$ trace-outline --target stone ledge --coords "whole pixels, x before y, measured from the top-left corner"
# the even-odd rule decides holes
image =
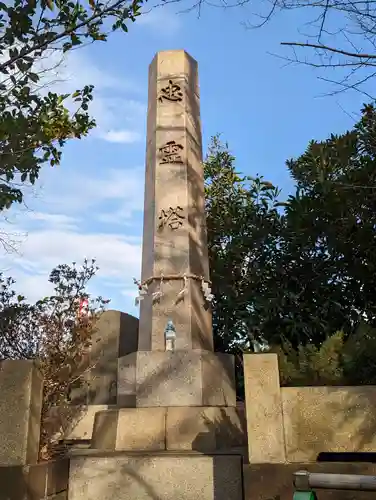
[[[82,457],[100,457],[104,458],[109,457],[109,458],[114,457],[163,457],[167,456],[172,457],[188,457],[203,456],[212,457],[220,455],[232,455],[242,457],[242,453],[238,450],[219,450],[211,452],[201,452],[193,450],[187,451],[173,451],[169,450],[151,451],[144,450],[140,451],[130,450],[127,451],[115,450],[84,449],[80,450],[75,449],[68,452],[67,457],[71,459]]]
[[[247,447],[246,426],[243,412],[234,407],[183,407],[155,408],[133,408],[102,411],[96,413],[91,448],[99,450],[139,451],[156,451],[160,450],[178,451],[182,450],[189,451],[193,450],[207,452],[237,448]]]
[[[108,499],[127,500],[175,500],[179,498],[183,500],[241,500],[243,496],[242,473],[242,457],[234,455],[217,455],[213,456],[192,454],[163,454],[144,454],[134,455],[125,454],[116,456],[99,456],[71,457],[70,465],[69,500],[104,500]]]
[[[234,358],[231,354],[217,353],[195,349],[197,350],[157,351],[138,351],[118,359],[118,386],[117,390],[119,406],[150,407],[175,407],[221,406],[236,407],[236,401]]]

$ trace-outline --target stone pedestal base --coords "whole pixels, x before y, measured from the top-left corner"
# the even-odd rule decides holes
[[[242,500],[243,496],[242,473],[242,458],[236,455],[169,454],[164,454],[124,454],[101,456],[72,456],[70,462],[70,475],[68,500],[218,500]]]
[[[236,406],[234,359],[232,355],[201,350],[180,351],[138,351],[118,359],[118,370],[117,405],[121,407],[135,407],[212,406]]]
[[[245,416],[243,412],[231,407],[177,407],[163,408],[151,408],[119,409],[100,411],[95,416],[91,448],[96,450],[139,451],[151,451],[166,450],[175,451],[184,450],[206,452],[240,449],[247,447]]]

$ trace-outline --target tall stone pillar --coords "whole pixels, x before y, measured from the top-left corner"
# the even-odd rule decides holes
[[[183,50],[159,52],[149,67],[149,87],[147,133],[144,221],[142,265],[142,281],[148,285],[149,293],[141,303],[139,331],[139,350],[165,350],[164,332],[167,322],[171,319],[176,329],[175,350],[204,349],[213,351],[213,340],[210,308],[202,293],[202,280],[209,282],[209,271],[204,201],[204,184],[202,162],[202,143],[197,62]],[[163,295],[157,298],[152,295],[159,292]]]
[[[209,270],[205,222],[203,174],[197,64],[185,51],[167,51],[156,54],[149,70],[149,86],[144,231],[141,284],[142,296],[139,326],[138,350],[120,358],[118,364],[117,403],[123,407],[96,412],[90,450],[71,457],[69,500],[102,499],[104,495],[119,500],[172,500],[179,497],[189,500],[242,500],[242,454],[246,445],[244,420],[236,407],[233,357],[227,354],[214,353],[210,306],[203,289],[209,281]]]

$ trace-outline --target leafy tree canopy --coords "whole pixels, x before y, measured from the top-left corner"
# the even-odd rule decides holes
[[[282,345],[283,341],[288,341],[292,347],[309,344],[318,347],[335,332],[342,331],[345,339],[354,333],[363,321],[370,327],[375,327],[376,292],[375,287],[376,254],[374,250],[376,234],[376,128],[376,112],[374,106],[365,106],[360,120],[353,129],[341,135],[333,135],[323,142],[311,142],[303,155],[286,163],[295,183],[296,192],[281,203],[278,189],[260,177],[253,179],[236,174],[234,157],[229,153],[228,148],[215,137],[205,164],[209,250],[214,294],[214,326],[217,345],[232,350],[260,345],[265,341],[271,346]]]
[[[8,208],[15,202],[22,203],[24,182],[34,183],[38,177],[41,166],[47,162],[52,166],[59,164],[61,157],[61,150],[68,138],[80,138],[96,125],[87,112],[91,99],[93,88],[90,83],[82,89],[78,89],[72,95],[42,92],[41,80],[43,63],[53,53],[66,53],[86,43],[106,41],[109,32],[116,30],[128,31],[128,21],[134,21],[139,14],[144,0],[115,0],[108,2],[97,0],[80,1],[56,0],[16,0],[12,2],[0,2],[0,210]]]

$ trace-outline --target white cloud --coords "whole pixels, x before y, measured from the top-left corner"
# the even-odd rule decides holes
[[[97,126],[92,133],[93,137],[101,138],[110,142],[124,142],[128,143],[139,142],[143,138],[145,126],[146,112],[146,104],[129,99],[105,96],[96,93],[90,108],[90,111],[96,119]]]
[[[59,213],[69,217],[80,215],[82,219],[90,217],[104,222],[125,223],[125,219],[130,220],[141,213],[143,209],[144,185],[144,168],[119,168],[105,169],[92,175],[91,170],[85,174],[77,173],[69,175],[63,170],[50,171],[42,187],[44,194],[40,199],[43,214]],[[72,220],[67,219],[65,224],[73,224]],[[121,216],[121,221],[117,220]]]
[[[38,62],[38,73],[43,72],[40,84],[41,93],[52,91],[63,94],[71,93],[82,88],[86,85],[94,85],[94,99],[90,105],[90,114],[96,119],[97,127],[90,133],[91,137],[112,142],[120,142],[131,143],[140,141],[143,137],[146,112],[146,103],[128,97],[130,93],[138,95],[140,87],[133,81],[108,71],[104,71],[89,55],[87,48],[83,48],[78,50],[70,51],[63,58],[58,51],[51,51],[46,58]],[[66,105],[72,112],[77,108],[77,103],[67,101]],[[114,139],[119,136],[119,141]],[[123,127],[128,123],[129,127]]]
[[[38,222],[44,225],[51,225],[66,229],[78,229],[78,221],[77,219],[64,214],[47,213],[31,211],[26,215],[29,220]]]
[[[164,5],[162,6],[155,6],[150,9],[145,11],[137,20],[136,25],[139,25],[149,27],[157,33],[158,35],[171,36],[175,35],[178,31],[182,29],[182,23],[180,22],[180,18],[178,14],[169,10],[169,8]]]
[[[78,263],[82,262],[85,255],[88,259],[95,258],[100,268],[98,278],[105,278],[108,290],[111,286],[132,287],[132,276],[138,276],[140,272],[141,251],[140,242],[130,241],[125,237],[117,234],[97,233],[86,233],[70,230],[50,229],[31,232],[23,245],[21,256],[14,254],[5,256],[2,260],[12,276],[18,281],[20,291],[31,300],[36,300],[51,292],[51,287],[48,283],[48,275],[54,267],[60,264],[76,261]]]
[[[88,47],[84,47],[77,50],[70,51],[63,55],[58,51],[50,51],[45,58],[38,61],[38,66],[45,74],[40,83],[45,84],[52,81],[56,92],[72,92],[88,84],[93,85],[98,90],[102,91],[106,90],[124,92],[138,92],[138,84],[130,79],[126,79],[108,71],[103,71],[88,54]]]
[[[113,143],[131,143],[138,142],[142,137],[140,133],[129,130],[124,129],[122,130],[112,130],[100,135],[103,139]]]
[[[17,290],[33,301],[49,294],[52,290],[48,280],[49,273],[57,265],[74,261],[80,263],[85,256],[96,259],[100,269],[94,286],[89,287],[89,291],[95,295],[101,294],[107,298],[122,298],[122,290],[129,290],[128,298],[111,306],[137,314],[132,305],[134,297],[137,293],[133,286],[133,277],[140,276],[141,254],[141,215],[143,207],[143,195],[144,173],[142,168],[102,170],[94,176],[85,176],[78,172],[68,175],[68,171],[59,169],[47,174],[43,195],[38,200],[38,209],[15,213],[12,228],[19,232],[27,232],[28,236],[23,240],[18,253],[2,254],[0,261],[0,269],[17,279]],[[128,225],[129,237],[115,229],[119,223]]]

